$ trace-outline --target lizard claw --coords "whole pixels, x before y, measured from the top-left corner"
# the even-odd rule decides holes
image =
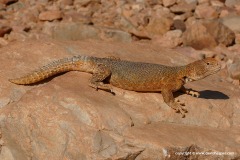
[[[115,95],[115,93],[112,87],[110,87],[109,90],[110,93],[114,95]]]
[[[185,106],[185,103],[180,101],[179,99],[175,98],[174,101],[182,106]]]
[[[113,90],[112,86],[111,86],[108,84],[103,84],[102,82],[99,82],[95,83],[90,83],[89,86],[93,88],[97,91],[98,91],[98,89],[104,90],[109,92],[114,95],[115,95],[114,91]]]

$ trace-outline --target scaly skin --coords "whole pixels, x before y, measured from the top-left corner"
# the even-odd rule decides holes
[[[183,85],[189,81],[194,81],[205,78],[207,76],[214,74],[220,70],[220,66],[216,60],[212,58],[208,58],[201,60],[199,60],[184,66],[173,67],[156,64],[137,62],[124,61],[117,58],[112,57],[106,58],[101,58],[86,56],[75,56],[71,58],[67,58],[52,62],[48,65],[41,68],[27,75],[20,78],[14,79],[10,79],[9,81],[16,84],[26,85],[35,83],[47,78],[55,75],[59,73],[70,71],[78,71],[87,72],[93,74],[89,84],[92,88],[105,90],[113,92],[112,87],[113,86],[127,90],[147,92],[157,92],[161,91],[165,103],[176,111],[181,113],[183,117],[187,111],[182,105],[184,104],[174,100],[173,92],[180,90],[185,93],[198,97],[199,93],[185,89]]]

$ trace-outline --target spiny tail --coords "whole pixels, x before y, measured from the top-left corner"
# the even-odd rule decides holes
[[[75,57],[61,59],[53,62],[45,66],[44,66],[37,70],[32,72],[33,73],[28,74],[25,76],[19,78],[13,79],[9,79],[9,81],[16,84],[20,84],[22,85],[26,84],[30,84],[38,82],[47,78],[55,75],[61,73],[69,71],[81,71],[86,72],[89,70],[84,63],[89,63],[91,57],[85,56],[73,56]]]

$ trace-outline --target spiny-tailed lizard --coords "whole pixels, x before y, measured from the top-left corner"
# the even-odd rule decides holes
[[[199,93],[185,88],[183,85],[188,82],[197,80],[202,79],[219,71],[221,67],[217,61],[212,58],[208,58],[201,60],[199,60],[184,66],[179,66],[173,67],[157,64],[138,62],[125,61],[114,57],[102,58],[93,57],[89,56],[83,56],[80,55],[69,58],[61,59],[53,62],[31,73],[19,78],[8,80],[11,82],[17,84],[25,85],[35,83],[62,72],[73,71],[78,71],[87,72],[92,74],[89,84],[92,87],[96,89],[100,89],[109,91],[113,93],[112,85],[113,86],[127,90],[146,92],[157,92],[161,91],[163,98],[165,103],[176,111],[181,113],[183,118],[187,110],[183,107],[184,103],[179,103],[181,102],[175,100],[173,96],[173,92],[180,90],[187,94],[198,97]]]

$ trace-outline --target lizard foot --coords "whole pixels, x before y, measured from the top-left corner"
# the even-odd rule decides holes
[[[195,97],[199,97],[200,95],[200,93],[196,91],[192,90],[188,90],[190,91],[187,91],[187,94],[192,96]]]
[[[199,97],[200,95],[200,93],[199,92],[194,90],[190,88],[191,89],[188,89],[183,86],[182,87],[180,90],[181,92],[185,93],[194,97]]]
[[[186,94],[190,95],[194,97],[199,97],[200,95],[201,94],[197,91],[190,89],[186,89]]]
[[[97,91],[99,89],[107,91],[113,94],[115,94],[113,90],[112,86],[108,85],[110,84],[105,84],[101,82],[97,82],[99,83],[90,83],[89,86],[91,86],[91,87],[96,89]]]
[[[96,65],[94,69],[93,74],[89,81],[90,82],[89,85],[90,86],[96,89],[97,90],[99,89],[107,91],[113,94],[114,95],[116,94],[113,91],[113,89],[111,85],[109,84],[104,84],[103,81],[108,77],[111,75],[111,70],[105,65],[100,63]]]
[[[185,113],[187,113],[188,112],[186,108],[185,107],[184,108],[185,104],[184,102],[180,102],[177,98],[171,106],[170,104],[171,108],[173,108],[178,114],[179,112],[182,116],[183,119],[185,117]]]

